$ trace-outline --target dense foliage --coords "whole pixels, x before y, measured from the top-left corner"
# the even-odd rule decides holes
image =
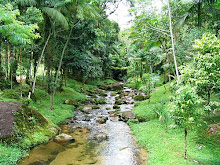
[[[99,81],[109,78],[121,81],[127,81],[127,85],[146,93],[146,101],[138,103],[134,111],[141,120],[136,123],[130,122],[132,128],[142,144],[148,147],[150,154],[149,162],[153,164],[163,164],[167,161],[159,161],[152,148],[156,150],[156,134],[160,135],[160,140],[164,142],[159,145],[165,148],[165,152],[182,155],[181,149],[173,150],[175,146],[168,151],[166,142],[170,140],[174,143],[176,137],[185,143],[185,160],[187,157],[187,144],[197,145],[208,143],[205,139],[211,139],[206,152],[214,152],[218,156],[220,152],[214,149],[213,140],[217,137],[206,132],[210,125],[219,125],[219,109],[220,103],[219,99],[220,81],[220,0],[171,0],[161,1],[161,7],[155,5],[153,0],[126,0],[130,6],[130,13],[133,17],[131,26],[121,31],[118,23],[108,19],[108,13],[113,14],[122,0],[10,0],[0,0],[0,100],[18,101],[38,110],[44,116],[54,123],[57,124],[72,116],[72,107],[61,104],[74,95],[75,101],[83,102],[87,100],[86,96],[81,93],[97,85]],[[16,163],[17,159],[21,158],[24,151],[19,148],[0,144],[0,149],[10,150],[4,154],[18,154],[9,162]],[[192,155],[197,158],[199,154],[188,151],[189,159],[184,162],[185,164],[192,163]],[[199,158],[201,164],[210,162],[209,153],[206,160]],[[154,126],[166,136],[160,134],[152,130]],[[148,134],[141,132],[138,128],[147,128]],[[34,145],[48,140],[39,138]],[[170,164],[178,164],[182,158],[174,161]],[[187,143],[187,139],[197,139]],[[33,146],[30,142],[25,148]],[[181,132],[185,137],[185,142],[181,136]],[[158,153],[162,159],[164,154]],[[153,145],[146,144],[149,140]],[[219,162],[216,157],[213,162]],[[148,123],[140,123],[152,120]],[[175,144],[180,148],[181,144]]]

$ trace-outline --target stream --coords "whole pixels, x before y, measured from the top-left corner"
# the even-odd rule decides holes
[[[87,165],[91,164],[102,165],[145,165],[146,163],[147,153],[137,143],[134,138],[128,125],[124,121],[120,121],[120,115],[115,115],[115,107],[116,97],[123,100],[117,113],[129,112],[133,109],[135,101],[133,100],[133,96],[139,94],[138,92],[126,87],[124,87],[122,92],[117,94],[117,92],[111,91],[104,91],[105,96],[101,96],[96,93],[94,100],[97,99],[104,98],[107,104],[99,105],[99,109],[92,109],[93,105],[87,104],[81,111],[77,110],[74,111],[74,118],[68,121],[68,124],[64,125],[60,125],[61,132],[70,135],[74,138],[74,142],[72,141],[62,143],[58,143],[51,139],[47,144],[42,144],[36,147],[31,150],[29,156],[20,161],[18,165]],[[92,99],[92,96],[86,96],[91,99]]]

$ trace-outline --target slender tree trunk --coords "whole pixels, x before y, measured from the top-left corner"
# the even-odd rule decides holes
[[[150,64],[150,72],[152,75],[153,71],[152,66]]]
[[[62,91],[64,78],[64,70],[61,70],[61,79],[60,83],[59,90]]]
[[[37,75],[38,68],[40,67],[41,61],[43,57],[45,50],[46,47],[51,36],[51,33],[49,33],[48,37],[43,48],[42,52],[37,65],[35,74],[32,88],[32,94],[34,94],[35,87]],[[29,93],[30,96],[29,97],[32,95],[30,94]]]
[[[22,61],[21,50],[21,46],[19,47],[19,51],[20,61],[19,59],[20,63],[20,99],[23,99],[23,87],[22,74]]]
[[[64,70],[64,77],[65,81],[64,79],[65,86],[66,88],[67,84],[67,70]]]
[[[29,68],[27,68],[26,81],[26,83],[30,85],[31,87],[31,85],[33,81],[32,82],[33,74],[33,43],[31,47],[30,63]]]
[[[11,55],[9,59],[10,64],[10,68],[9,73],[10,78],[11,90],[13,87],[13,83],[17,83],[16,78],[16,73],[18,65],[18,61],[16,59],[16,54],[15,47],[12,47],[12,48],[13,51],[11,51]]]
[[[55,94],[56,90],[56,86],[59,74],[59,72],[61,68],[62,63],[65,52],[66,49],[71,35],[72,34],[73,26],[72,26],[70,30],[70,32],[66,42],[63,49],[59,63],[58,69],[56,73],[56,76],[53,89],[51,98],[51,102],[50,109],[52,110],[53,109],[54,99]]]
[[[5,76],[7,80],[8,78],[8,68],[9,58],[10,50],[10,46],[8,42],[7,41],[6,52],[5,65],[5,71],[6,69]]]
[[[209,89],[208,92],[207,105],[209,105],[210,104],[211,92]],[[211,119],[211,111],[209,109],[208,113],[208,117],[210,121]]]
[[[187,132],[188,134],[186,127],[185,129],[185,133],[184,146],[184,158],[187,159]]]
[[[198,3],[198,27],[201,27],[201,12],[202,4],[201,0],[199,0]]]
[[[177,63],[175,52],[175,48],[174,43],[175,45],[174,40],[172,27],[171,12],[169,0],[168,1],[168,5],[169,19],[170,29],[170,33],[172,44],[172,48],[174,61],[176,74],[177,78],[177,83],[179,83],[179,75]]]
[[[171,71],[170,73],[171,64],[169,55],[166,41],[165,42],[165,53],[167,58],[168,66],[168,74],[169,82],[171,82]]]

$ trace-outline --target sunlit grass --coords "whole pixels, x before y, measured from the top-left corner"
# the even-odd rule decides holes
[[[174,129],[170,128],[167,129],[165,123],[160,122],[155,111],[155,106],[159,103],[164,103],[164,111],[166,111],[171,94],[169,84],[167,84],[158,88],[151,94],[150,102],[147,100],[138,103],[134,109],[135,114],[151,121],[141,123],[131,124],[131,128],[139,143],[149,152],[148,157],[148,165],[184,165],[199,164],[195,162],[197,161],[203,164],[211,165],[215,165],[220,164],[220,148],[219,150],[220,140],[219,142],[220,136],[218,135],[211,135],[207,133],[207,125],[204,125],[200,128],[195,129],[189,132],[188,137],[188,158],[186,161],[184,158],[184,131],[178,127]],[[168,121],[169,124],[175,124],[171,121]],[[213,98],[216,99],[216,97]]]

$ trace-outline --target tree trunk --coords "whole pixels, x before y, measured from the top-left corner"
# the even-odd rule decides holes
[[[187,129],[185,127],[185,133],[184,146],[184,158],[187,159]]]
[[[208,90],[208,96],[207,101],[207,105],[211,104],[210,103],[211,92],[212,91]],[[211,119],[211,110],[208,111],[208,117],[210,121]]]
[[[20,99],[23,99],[23,89],[22,91],[23,87],[22,74],[22,60],[21,51],[21,47],[20,45],[19,51],[20,61],[19,59],[20,63]]]
[[[169,19],[170,29],[170,33],[172,44],[172,48],[174,61],[176,74],[177,78],[177,83],[179,83],[179,75],[177,63],[175,52],[175,48],[174,43],[175,45],[174,40],[172,27],[171,12],[169,1],[169,0],[168,1],[168,5]]]
[[[198,27],[201,27],[201,12],[202,4],[201,0],[199,0],[198,3]]]
[[[169,82],[171,82],[171,74],[170,70],[171,66],[170,68],[171,64],[169,55],[166,41],[165,42],[165,53],[167,58],[168,66],[168,74]]]
[[[8,78],[8,64],[9,60],[10,48],[9,44],[7,41],[6,52],[5,65],[5,76],[7,80]]]
[[[70,30],[70,32],[66,42],[63,49],[59,63],[58,69],[56,73],[56,76],[53,89],[51,98],[51,102],[50,109],[52,110],[53,109],[54,99],[55,94],[56,90],[56,86],[58,78],[62,63],[65,52],[66,49],[71,35],[72,34],[73,26],[72,26]]]
[[[46,47],[51,36],[51,33],[49,34],[44,46],[40,57],[37,65],[35,74],[32,88],[32,94],[34,94],[35,86],[36,82],[37,74],[38,69],[41,63],[41,61],[43,57],[45,50]]]
[[[16,54],[15,48],[13,48],[13,53],[12,51],[11,55],[9,59],[10,65],[10,70],[9,74],[10,78],[11,90],[13,86],[13,83],[17,84],[15,83],[17,83],[16,78],[16,73],[18,66],[18,60],[17,62],[16,57],[15,52]]]
[[[142,75],[143,77],[143,65],[141,61],[140,66],[140,76],[141,82],[143,80]]]

